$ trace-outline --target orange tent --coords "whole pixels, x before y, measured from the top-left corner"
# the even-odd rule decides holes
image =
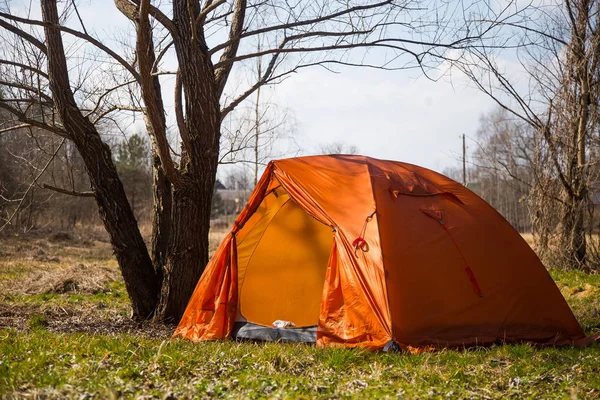
[[[249,324],[262,330],[259,339],[269,330],[310,333],[311,326],[318,346],[358,346],[380,350],[389,344],[413,348],[485,345],[497,342],[527,341],[547,345],[571,344],[584,341],[583,331],[546,269],[529,246],[504,218],[482,199],[460,184],[431,170],[400,162],[384,161],[362,156],[333,155],[305,157],[274,161],[269,164],[246,206],[206,267],[174,335],[197,341],[239,336],[239,327]],[[292,321],[296,328],[270,328],[275,320]]]

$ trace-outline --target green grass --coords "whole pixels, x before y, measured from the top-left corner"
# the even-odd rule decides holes
[[[120,279],[106,281],[102,290],[96,292],[38,293],[29,294],[20,290],[35,274],[39,260],[25,252],[13,251],[24,243],[12,240],[8,249],[0,242],[0,281],[7,290],[0,292],[0,398],[132,398],[136,397],[173,398],[437,398],[600,398],[600,343],[584,348],[538,348],[524,344],[462,350],[448,350],[411,355],[402,353],[373,353],[358,349],[318,348],[309,345],[240,343],[231,341],[192,343],[181,340],[168,341],[172,330],[146,324],[138,325],[128,319],[129,307],[123,283]],[[571,271],[550,271],[587,334],[600,334],[600,276]],[[111,251],[107,244],[58,246],[45,244],[45,256],[54,257],[59,253],[60,262],[44,263],[44,269],[61,271],[73,263],[117,267],[104,253]]]
[[[320,349],[306,345],[237,343],[228,341],[196,344],[178,340],[172,342],[129,335],[115,335],[57,334],[41,328],[22,333],[11,329],[0,331],[0,352],[3,356],[0,366],[0,393],[47,395],[53,397],[71,397],[87,395],[103,398],[126,396],[151,395],[162,397],[171,393],[178,397],[182,396],[250,398],[279,397],[344,397],[473,398],[533,397],[552,398],[596,398],[600,396],[600,347],[538,349],[525,344],[464,351],[443,351],[416,355],[372,353],[366,351],[330,348]]]
[[[64,306],[76,304],[86,304],[91,306],[101,304],[109,305],[115,307],[128,308],[129,302],[124,283],[119,281],[111,282],[106,285],[106,291],[91,294],[65,293],[67,294],[52,293],[30,294],[0,294],[0,300],[10,304],[16,304],[51,307],[54,306]]]

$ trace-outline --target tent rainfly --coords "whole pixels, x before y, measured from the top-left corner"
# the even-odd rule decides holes
[[[542,345],[585,344],[594,339],[586,337],[568,305],[542,263],[517,231],[487,203],[462,185],[433,171],[410,164],[349,155],[303,157],[274,161],[269,164],[244,209],[206,267],[174,335],[196,341],[228,338],[315,342],[319,346],[359,346],[375,350],[404,348],[415,349],[473,346],[526,341]]]

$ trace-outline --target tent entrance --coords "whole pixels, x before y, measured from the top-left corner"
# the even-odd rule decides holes
[[[298,327],[305,327],[317,325],[326,271],[333,240],[331,229],[313,218],[297,205],[281,187],[277,187],[266,196],[255,213],[238,233],[237,238],[239,303],[237,320],[270,327],[275,320],[291,321]]]

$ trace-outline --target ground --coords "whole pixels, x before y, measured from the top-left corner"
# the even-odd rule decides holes
[[[127,296],[109,245],[102,235],[56,233],[39,236],[0,236],[0,398],[24,397],[29,398],[210,398],[214,397],[237,398],[383,398],[387,397],[422,398],[600,398],[600,343],[587,348],[536,348],[526,344],[464,350],[448,350],[412,355],[401,353],[388,354],[346,349],[321,349],[308,345],[239,343],[228,341],[195,344],[181,340],[169,341],[173,328],[131,321]],[[551,270],[552,275],[587,334],[600,334],[600,275]],[[213,249],[221,234],[212,234]]]

